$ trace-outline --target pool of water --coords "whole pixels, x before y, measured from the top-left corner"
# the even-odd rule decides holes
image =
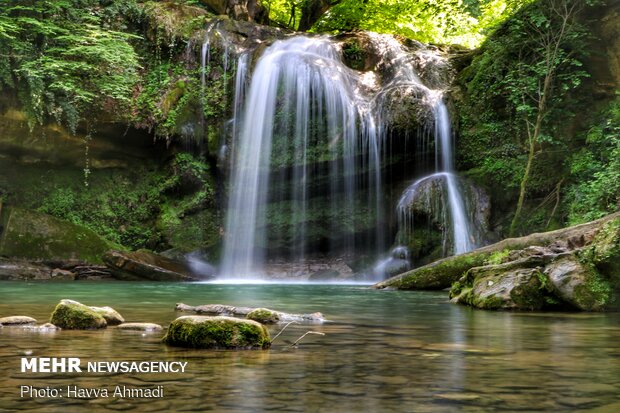
[[[189,350],[166,346],[160,342],[162,333],[148,334],[123,332],[114,328],[98,331],[63,331],[47,334],[7,327],[0,329],[0,412],[29,411],[35,412],[108,411],[179,412],[202,411],[378,412],[399,411],[432,412],[499,412],[566,411],[620,412],[620,314],[482,312],[448,303],[446,293],[378,291],[360,285],[259,285],[108,283],[22,283],[0,282],[0,315],[30,315],[45,323],[57,302],[66,297],[91,305],[115,307],[128,321],[155,322],[165,326],[179,315],[173,308],[177,301],[192,305],[215,303],[268,308],[297,313],[322,312],[331,322],[320,325],[290,325],[268,351],[225,351]],[[188,361],[187,372],[174,374],[20,373],[21,356],[79,357],[84,361]],[[137,388],[164,387],[164,397],[147,399],[117,398],[20,398],[20,385],[57,388],[75,385],[90,388],[125,386]],[[308,335],[296,349],[289,345],[309,329],[326,335]],[[281,328],[271,327],[272,336]]]

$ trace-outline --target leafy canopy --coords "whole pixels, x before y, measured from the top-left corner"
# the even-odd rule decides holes
[[[470,47],[477,47],[495,27],[518,9],[533,0],[358,0],[327,0],[327,10],[311,29],[316,32],[341,32],[359,29],[391,34],[395,34],[425,42],[459,44]],[[262,2],[268,7],[270,18],[275,23],[295,29],[299,27],[299,12],[310,3],[319,0],[267,0]]]
[[[0,62],[0,89],[10,87],[19,90],[19,97],[32,122],[42,123],[49,117],[66,124],[73,132],[86,111],[110,108],[128,108],[138,76],[139,62],[131,42],[138,37],[119,31],[125,28],[121,23],[123,15],[139,14],[138,9],[133,0],[118,0],[106,2],[107,6],[96,0],[75,0],[41,1],[11,0],[0,3],[0,48],[3,58]]]

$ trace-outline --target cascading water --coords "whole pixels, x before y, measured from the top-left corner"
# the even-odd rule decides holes
[[[267,228],[267,204],[276,189],[290,207],[288,211],[279,211],[279,218],[298,223],[293,234],[286,234],[287,242],[294,245],[296,260],[304,257],[310,195],[310,183],[319,163],[328,163],[327,172],[331,193],[329,211],[343,210],[346,216],[352,216],[355,198],[366,168],[368,185],[375,188],[367,202],[377,204],[380,197],[380,147],[373,118],[363,97],[355,74],[341,62],[339,48],[326,38],[295,37],[284,41],[277,41],[265,51],[257,63],[246,97],[243,115],[235,120],[237,133],[234,153],[223,260],[220,273],[228,278],[251,277],[261,272],[265,255],[264,250]],[[288,155],[291,159],[283,165],[274,165],[275,160]],[[347,239],[344,244],[352,245],[353,240]],[[319,154],[313,148],[324,148]]]
[[[244,53],[238,57],[231,147],[229,151],[232,163],[223,258],[220,273],[224,278],[254,278],[262,273],[268,247],[272,248],[272,238],[276,235],[279,245],[286,245],[290,261],[303,261],[312,248],[308,245],[318,227],[343,234],[338,246],[340,251],[354,250],[358,241],[347,227],[355,227],[356,214],[362,209],[375,230],[376,247],[381,248],[383,211],[382,160],[389,123],[386,111],[394,93],[408,93],[419,102],[420,113],[415,116],[429,119],[434,125],[435,148],[442,158],[435,163],[445,178],[450,215],[452,221],[454,251],[459,254],[474,247],[468,235],[468,221],[459,187],[453,175],[450,121],[441,90],[429,88],[426,83],[438,88],[442,81],[435,78],[421,80],[418,75],[427,63],[432,69],[445,62],[426,49],[414,56],[392,37],[369,33],[369,37],[382,58],[377,71],[382,73],[384,86],[378,89],[372,73],[361,74],[346,67],[342,61],[339,46],[325,37],[298,37],[277,41],[265,50],[256,65],[250,84],[245,84],[250,55]]]

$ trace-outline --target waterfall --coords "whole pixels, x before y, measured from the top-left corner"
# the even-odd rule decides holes
[[[292,233],[279,234],[294,247],[295,259],[303,259],[306,252],[307,223],[311,199],[310,184],[312,180],[320,178],[319,163],[328,164],[326,172],[331,193],[329,210],[345,217],[353,217],[356,197],[364,181],[375,187],[366,203],[376,205],[380,202],[380,146],[373,117],[368,109],[368,103],[361,93],[357,75],[342,63],[338,47],[326,38],[295,37],[290,39],[278,41],[266,49],[258,61],[245,97],[243,113],[234,120],[235,144],[222,267],[220,272],[223,276],[232,278],[257,276],[264,264],[267,227],[267,205],[271,197],[282,200],[281,204],[290,206],[287,211],[279,211],[278,218],[299,223]],[[355,241],[347,238],[344,243],[351,248]],[[336,227],[345,225],[334,220],[331,226]],[[317,154],[317,149],[325,148]]]
[[[303,261],[312,250],[311,242],[324,242],[325,236],[316,232],[329,231],[339,236],[328,237],[330,251],[355,251],[360,241],[354,236],[360,222],[365,222],[375,230],[375,248],[382,248],[384,213],[383,209],[382,164],[389,125],[388,107],[395,93],[407,93],[417,101],[420,113],[413,114],[434,126],[435,146],[438,152],[437,168],[446,183],[455,252],[462,253],[474,247],[469,237],[467,216],[458,183],[453,174],[452,136],[448,111],[443,101],[442,80],[435,77],[422,79],[420,73],[428,72],[434,75],[445,62],[438,54],[423,48],[418,55],[413,54],[391,36],[368,33],[373,45],[384,59],[378,63],[376,72],[381,74],[382,87],[378,87],[373,73],[359,73],[348,68],[342,61],[339,45],[326,37],[296,37],[277,41],[263,51],[247,83],[250,61],[249,53],[238,56],[233,109],[231,149],[223,147],[223,153],[231,153],[231,170],[223,253],[220,275],[227,278],[254,278],[261,277],[269,248],[275,243],[285,249],[287,258],[292,261]],[[208,59],[208,44],[203,55],[203,62]]]

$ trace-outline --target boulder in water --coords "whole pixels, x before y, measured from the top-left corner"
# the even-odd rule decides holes
[[[107,325],[112,326],[121,324],[125,322],[125,321],[122,315],[112,308],[107,306],[105,307],[92,307],[88,307],[102,316],[106,321]]]
[[[269,334],[265,326],[255,321],[223,316],[183,316],[178,318],[171,323],[162,341],[169,345],[181,347],[208,349],[266,349],[270,347],[271,343]]]
[[[56,307],[51,316],[50,322],[55,325],[61,328],[66,329],[84,330],[105,328],[107,325],[106,319],[99,313],[92,309],[92,308],[73,300],[63,299]]]
[[[142,250],[134,252],[125,252],[112,250],[104,254],[103,260],[111,270],[114,277],[123,280],[176,281],[195,281],[199,279],[197,276],[193,275],[190,269],[183,263],[146,251]]]
[[[275,324],[280,321],[280,317],[279,313],[269,309],[263,308],[256,308],[246,315],[246,318],[252,320],[256,321],[262,324]]]
[[[197,306],[192,306],[182,303],[177,303],[175,307],[176,311],[194,312],[198,314],[204,314],[228,316],[241,317],[246,317],[254,311],[257,310],[256,308],[244,307],[237,307],[228,305],[216,304],[208,304]],[[322,313],[318,312],[309,314],[300,314],[288,313],[267,309],[258,309],[259,310],[265,310],[277,315],[279,318],[279,322],[288,322],[292,321],[312,323],[321,323],[326,321]]]
[[[161,325],[153,323],[148,323],[136,322],[134,323],[124,323],[117,326],[118,329],[123,330],[131,331],[154,332],[163,330],[163,328]]]
[[[17,326],[32,325],[36,324],[37,320],[31,317],[25,316],[9,316],[0,318],[0,326]]]

